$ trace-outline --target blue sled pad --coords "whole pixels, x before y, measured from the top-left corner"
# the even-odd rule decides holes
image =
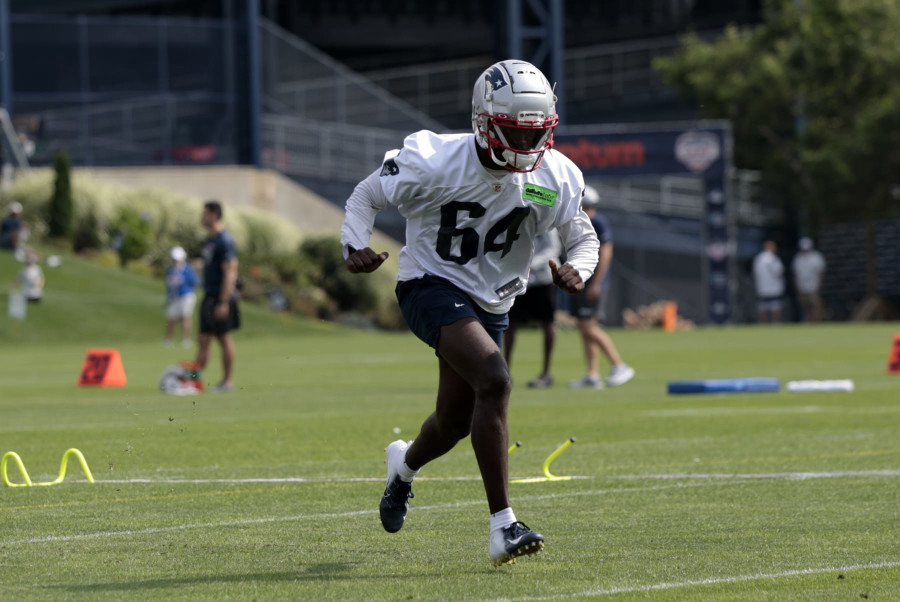
[[[780,381],[776,378],[758,377],[752,378],[717,379],[672,381],[668,383],[668,394],[705,394],[728,393],[746,393],[777,392],[780,388]]]

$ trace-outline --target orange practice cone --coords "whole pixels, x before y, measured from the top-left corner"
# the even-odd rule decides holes
[[[677,323],[677,303],[673,302],[666,302],[663,307],[662,326],[664,331],[668,332],[672,332],[676,329]]]
[[[88,349],[82,367],[78,382],[78,386],[121,387],[126,385],[127,381],[120,353],[117,349]]]
[[[894,335],[891,351],[888,360],[888,374],[895,374],[900,373],[900,333]]]

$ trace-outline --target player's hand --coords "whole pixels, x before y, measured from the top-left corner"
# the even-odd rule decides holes
[[[219,322],[223,322],[227,320],[229,314],[230,308],[228,303],[218,302],[214,309],[214,316],[215,320]]]
[[[352,273],[369,273],[379,268],[384,261],[390,256],[387,251],[376,254],[372,249],[368,247],[358,250],[348,245],[349,255],[345,263],[348,270]]]
[[[554,285],[570,294],[575,294],[581,292],[584,288],[584,282],[576,269],[570,263],[565,263],[560,268],[555,261],[551,259],[548,264],[551,270]]]

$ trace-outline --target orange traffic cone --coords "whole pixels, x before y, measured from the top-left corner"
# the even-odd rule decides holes
[[[122,387],[127,385],[127,381],[120,353],[117,349],[88,349],[82,367],[78,382],[78,386]]]
[[[888,374],[895,374],[900,373],[900,333],[894,335],[891,351],[888,360]]]

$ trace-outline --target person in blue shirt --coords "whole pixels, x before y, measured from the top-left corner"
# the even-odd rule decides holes
[[[210,346],[213,336],[218,340],[222,350],[223,380],[210,391],[215,392],[233,392],[233,373],[235,357],[235,346],[230,332],[241,327],[237,293],[238,271],[238,259],[235,241],[222,222],[223,208],[219,201],[206,201],[201,220],[209,235],[204,244],[202,253],[204,262],[203,273],[203,284],[205,296],[201,304],[198,346],[196,364],[201,371],[208,363]]]
[[[182,346],[189,349],[192,344],[191,336],[193,311],[196,303],[196,296],[194,289],[199,283],[199,279],[191,264],[187,262],[187,255],[183,247],[177,246],[170,251],[172,262],[166,271],[165,278],[167,293],[165,311],[167,321],[165,339],[166,346],[171,345],[177,322],[181,323]]]

